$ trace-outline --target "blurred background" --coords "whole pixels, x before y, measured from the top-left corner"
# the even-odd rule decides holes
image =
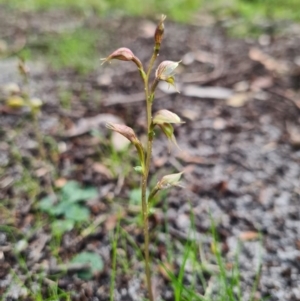
[[[92,29],[87,20],[92,16],[97,16],[101,19],[125,16],[141,16],[152,19],[162,13],[166,14],[170,20],[202,26],[218,24],[232,36],[241,38],[250,37],[257,37],[262,34],[273,35],[278,33],[283,34],[292,23],[300,20],[300,1],[296,0],[230,0],[226,1],[220,0],[189,0],[185,1],[179,0],[170,1],[166,0],[149,0],[141,2],[133,0],[123,1],[115,0],[0,0],[0,6],[2,13],[8,14],[12,12],[26,13],[29,15],[36,14],[35,27],[43,27],[43,20],[39,16],[51,11],[52,16],[57,15],[57,21],[52,24],[53,28],[60,26],[62,30],[51,29],[51,24],[47,24],[48,30],[38,37],[38,41],[32,41],[33,38],[26,42],[26,48],[16,47],[10,52],[9,40],[2,38],[0,46],[0,54],[5,55],[16,54],[29,60],[31,56],[42,55],[47,55],[48,59],[54,67],[73,67],[80,71],[88,71],[96,65],[87,58],[95,58],[94,45],[98,43],[105,43],[105,28],[101,31]],[[18,24],[19,34],[25,29],[26,25]],[[1,24],[2,32],[5,28],[5,24]]]

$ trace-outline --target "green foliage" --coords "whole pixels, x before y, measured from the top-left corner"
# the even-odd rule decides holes
[[[188,22],[192,14],[204,7],[208,7],[222,15],[227,14],[233,17],[237,16],[247,21],[251,21],[258,18],[272,18],[281,19],[300,20],[300,13],[299,15],[300,4],[300,0],[232,0],[228,1],[218,0],[213,1],[205,0],[148,0],[143,2],[143,5],[137,5],[136,0],[120,1],[122,0],[33,0],[29,1],[17,0],[0,0],[0,4],[4,4],[14,9],[29,10],[66,9],[74,10],[85,14],[94,11],[101,15],[109,15],[117,12],[134,15],[153,16],[154,14],[163,13],[167,14],[169,18],[179,21]]]
[[[86,14],[93,11],[101,15],[109,15],[116,12],[134,15],[152,16],[156,14],[164,12],[170,17],[178,21],[188,21],[191,14],[192,13],[199,8],[203,0],[175,0],[171,1],[165,0],[149,0],[137,4],[137,0],[129,0],[125,1],[117,0],[33,0],[29,1],[17,0],[0,0],[0,4],[3,3],[14,9],[29,10],[61,9],[69,9],[84,13]]]
[[[75,226],[75,222],[79,222],[88,221],[90,214],[89,209],[83,206],[80,202],[93,198],[97,196],[97,192],[96,188],[92,187],[81,187],[78,182],[74,181],[69,181],[60,191],[57,197],[57,200],[50,196],[47,196],[40,201],[39,205],[39,209],[45,212],[54,217],[64,217],[64,220],[55,220],[51,225],[53,233],[57,235],[62,234],[67,231],[69,231]]]
[[[90,265],[90,269],[78,272],[77,274],[81,279],[88,280],[92,279],[92,278],[94,274],[102,272],[104,268],[104,264],[103,260],[100,255],[97,254],[92,252],[84,252],[77,254],[71,261],[71,263],[75,263],[88,264]]]
[[[218,19],[227,21],[228,30],[231,35],[239,37],[249,36],[256,36],[265,33],[272,33],[280,30],[283,20],[294,21],[300,22],[300,1],[296,0],[231,0],[227,2],[220,0],[211,1],[205,0],[204,5],[206,11],[210,12]]]
[[[96,48],[99,33],[91,30],[83,29],[79,29],[74,32],[64,33],[55,38],[53,37],[48,40],[48,59],[53,67],[57,69],[64,68],[74,68],[77,72],[81,73],[85,73],[95,68],[95,61],[97,61],[98,54]]]

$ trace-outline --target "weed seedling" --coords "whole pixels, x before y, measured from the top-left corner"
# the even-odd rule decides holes
[[[163,109],[152,115],[152,107],[155,97],[155,91],[159,82],[164,81],[175,87],[174,72],[180,62],[176,62],[167,60],[160,63],[155,72],[155,77],[153,82],[149,83],[151,71],[159,53],[164,32],[164,21],[166,17],[163,14],[156,28],[154,36],[154,49],[147,69],[145,69],[142,63],[139,59],[130,49],[122,47],[116,50],[103,60],[107,62],[114,59],[133,62],[136,66],[143,82],[145,93],[147,124],[147,141],[145,147],[137,137],[133,129],[123,124],[107,124],[107,127],[113,131],[117,132],[126,137],[135,147],[138,154],[140,165],[134,168],[138,172],[142,175],[140,183],[141,193],[143,222],[144,238],[145,242],[144,251],[145,271],[147,282],[148,298],[152,301],[154,300],[151,281],[151,270],[149,254],[149,209],[151,202],[156,194],[161,190],[169,188],[173,186],[178,186],[182,173],[172,174],[164,176],[153,188],[148,197],[147,192],[149,173],[151,163],[152,149],[154,137],[154,129],[158,126],[168,139],[176,145],[176,140],[174,134],[173,124],[178,124],[182,123],[180,117],[171,111]]]

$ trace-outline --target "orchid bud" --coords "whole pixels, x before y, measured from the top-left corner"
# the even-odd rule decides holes
[[[109,129],[119,133],[129,140],[135,145],[135,144],[140,143],[133,130],[133,129],[125,125],[121,124],[106,123],[106,127]]]
[[[164,31],[164,23],[163,23],[166,18],[166,15],[162,15],[159,23],[156,29],[154,37],[155,43],[155,47],[158,51],[159,50],[161,42],[163,37]]]
[[[115,59],[125,61],[132,61],[137,65],[139,69],[142,69],[142,64],[140,61],[133,53],[130,49],[123,47],[116,50],[112,53],[106,58],[102,58],[103,61],[101,65],[105,63],[105,62],[109,62],[113,59]]]
[[[178,123],[183,123],[178,115],[168,110],[163,109],[163,110],[158,111],[155,115],[153,119],[153,124],[158,124],[171,123],[180,124]]]
[[[158,67],[155,74],[156,78],[156,79],[160,80],[165,81],[176,88],[175,85],[175,77],[174,79],[175,70],[178,66],[181,61],[176,62],[165,60],[167,61],[163,61]]]
[[[174,186],[181,187],[182,187],[181,183],[180,182],[181,174],[182,176],[183,172],[179,172],[181,173],[172,174],[164,176],[156,185],[152,190],[148,198],[148,202],[150,203],[157,193],[158,191],[162,190],[167,189]]]
[[[168,138],[169,142],[173,143],[178,147],[176,148],[180,149],[177,143],[176,139],[174,135],[174,130],[173,126],[169,123],[164,123],[162,124],[158,124],[161,129],[166,136]],[[171,148],[169,144],[169,152]]]
[[[136,136],[132,128],[122,124],[118,124],[108,123],[107,122],[106,127],[109,129],[119,133],[129,140],[136,148],[141,162],[141,167],[144,172],[144,153],[142,145],[138,138]]]

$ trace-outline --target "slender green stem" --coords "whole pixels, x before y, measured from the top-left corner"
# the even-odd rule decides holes
[[[150,301],[154,301],[153,292],[152,293],[151,272],[150,262],[149,249],[149,229],[148,208],[147,197],[146,195],[148,179],[151,158],[152,148],[152,140],[153,140],[150,136],[152,113],[151,114],[152,107],[151,103],[147,100],[147,116],[148,132],[147,151],[146,156],[145,169],[142,178],[141,186],[142,190],[142,201],[143,221],[144,229],[145,249],[144,254],[145,252],[145,266],[147,283],[147,287]],[[144,90],[146,90],[146,99],[148,99],[148,87]],[[146,83],[148,82],[146,77]]]
[[[111,234],[113,235],[112,240],[113,238],[113,247],[112,245],[113,250],[112,259],[112,269],[110,285],[110,301],[113,301],[114,299],[114,292],[116,275],[117,259],[117,243],[119,239],[120,225],[120,216],[118,216],[118,221],[115,234]]]
[[[153,130],[151,125],[152,121],[152,103],[154,95],[153,91],[149,92],[149,79],[152,68],[156,58],[158,54],[158,50],[155,49],[152,55],[146,75],[147,76],[142,76],[144,81],[145,91],[146,104],[147,118],[147,137],[148,135],[145,163],[145,168],[142,177],[141,181],[142,199],[143,223],[144,227],[145,251],[145,265],[147,284],[148,293],[150,301],[154,301],[153,290],[152,292],[151,271],[149,251],[149,221],[148,216],[149,210],[148,206],[146,193],[151,160],[153,139]]]
[[[147,90],[148,88],[148,84],[151,71],[153,67],[153,65],[159,53],[159,48],[155,47],[154,46],[154,50],[151,58],[150,61],[146,76],[147,82]],[[148,92],[148,96],[149,98],[149,94]],[[149,93],[149,90],[148,91]]]

